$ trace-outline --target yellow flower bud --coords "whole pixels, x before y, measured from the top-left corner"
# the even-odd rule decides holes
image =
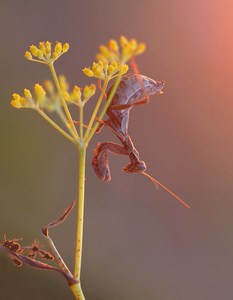
[[[124,64],[121,68],[122,75],[123,74],[125,74],[128,70],[129,68],[127,64]]]
[[[28,59],[29,60],[33,59],[32,58],[32,56],[30,52],[28,51],[26,51],[24,57]]]
[[[111,65],[116,69],[118,67],[118,63],[116,61],[112,61],[114,62],[111,62]]]
[[[136,51],[135,50],[135,55],[138,55],[143,53],[146,49],[146,45],[144,43],[140,43],[142,44],[139,44]]]
[[[71,94],[71,97],[73,101],[80,102],[81,100],[81,89],[77,86],[75,85]]]
[[[100,69],[96,68],[94,68],[93,72],[95,76],[95,77],[100,78],[101,78],[102,73]]]
[[[19,108],[17,109],[24,107],[27,102],[25,98],[19,96],[21,95],[14,93],[13,96],[13,98],[11,102],[9,103],[13,106],[11,107]]]
[[[40,42],[39,45],[39,49],[43,52],[41,53],[46,54],[45,43],[44,42]]]
[[[134,51],[137,47],[137,43],[136,39],[131,39],[129,43],[131,50],[133,50]]]
[[[104,60],[106,61],[103,61],[103,70],[106,71],[108,70],[108,65],[109,67],[108,61]]]
[[[26,98],[32,98],[32,96],[30,90],[29,90],[25,88],[24,90],[24,94]]]
[[[113,61],[108,67],[108,74],[110,74],[114,73],[117,69],[118,65],[116,61]]]
[[[94,84],[92,84],[89,86],[92,92],[92,95],[94,95],[96,91],[96,85]]]
[[[37,56],[37,51],[39,50],[35,45],[31,45],[30,48],[30,52],[33,54],[31,55]]]
[[[110,49],[114,51],[114,52],[118,52],[119,47],[117,42],[115,40],[111,39],[109,42],[109,44],[108,44]]]
[[[99,60],[98,63],[98,64],[100,67],[101,68],[105,67],[104,66],[104,65],[103,61]]]
[[[61,54],[62,50],[62,43],[58,42],[57,42],[54,49],[58,56]]]
[[[95,71],[99,69],[99,65],[97,63],[93,62],[92,66],[92,70],[95,74]]]
[[[69,84],[68,84],[65,76],[64,75],[60,75],[58,79],[59,79],[60,86],[62,91],[68,91],[69,87]]]
[[[102,44],[99,48],[101,52],[101,53],[105,55],[109,53],[109,51],[107,47],[103,45]]]
[[[128,41],[126,37],[125,36],[121,36],[120,39],[120,43],[122,48],[124,48],[127,44],[128,46]]]
[[[45,97],[46,93],[43,87],[39,84],[35,84],[34,89],[36,97],[37,103],[39,104],[43,104],[43,101]]]
[[[69,91],[63,91],[63,96],[65,100],[65,101],[69,102],[71,99],[71,97],[69,93],[67,92]]]
[[[94,72],[89,68],[83,68],[83,72],[86,76],[91,77],[95,76],[94,75]]]
[[[115,69],[111,64],[110,66],[109,64],[108,69],[107,71],[110,76],[115,70]]]
[[[87,98],[89,98],[90,93],[90,89],[89,86],[85,86],[83,90],[83,93],[84,99]]]
[[[54,86],[52,82],[53,81],[47,80],[44,82],[44,86],[47,91],[51,93],[55,92],[54,91]]]
[[[46,49],[46,52],[47,54],[51,53],[51,42],[47,41],[46,41],[45,45]]]
[[[10,103],[12,107],[20,109],[18,108],[22,108],[22,103],[21,105],[20,101],[12,100]]]
[[[37,51],[37,55],[36,56],[40,59],[44,58],[43,57],[43,52],[42,51],[38,49]]]
[[[62,48],[63,53],[67,52],[68,51],[70,46],[69,45],[68,43],[65,43]]]
[[[13,96],[13,100],[19,101],[20,99],[20,95],[16,93],[15,93],[11,96]]]
[[[52,59],[55,60],[59,57],[58,56],[57,52],[54,51],[52,55]]]
[[[94,95],[96,90],[96,86],[93,84],[89,85],[91,86],[85,86],[83,91],[84,101],[86,98],[86,100],[93,96]]]

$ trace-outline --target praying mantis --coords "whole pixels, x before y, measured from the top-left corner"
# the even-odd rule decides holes
[[[144,161],[140,160],[139,153],[135,147],[128,132],[129,117],[130,111],[134,106],[145,104],[149,102],[149,97],[155,94],[162,93],[165,82],[163,81],[156,81],[146,76],[138,74],[125,74],[122,78],[117,90],[107,110],[108,119],[104,121],[101,121],[100,127],[98,131],[106,124],[110,128],[120,141],[122,145],[111,142],[98,143],[94,151],[94,156],[92,160],[92,166],[98,178],[104,181],[111,181],[111,176],[108,159],[108,153],[111,153],[119,155],[126,155],[130,158],[130,163],[123,167],[123,171],[127,173],[140,173],[146,176],[157,185],[161,187],[173,196],[189,209],[191,207],[169,189],[147,173],[146,172],[146,165]],[[107,98],[110,93],[112,86],[108,91]]]

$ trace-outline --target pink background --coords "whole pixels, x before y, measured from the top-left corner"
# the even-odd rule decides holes
[[[94,147],[98,141],[116,141],[110,130],[104,129],[90,144],[88,155],[86,181],[85,232],[82,274],[82,285],[88,300],[131,300],[136,299],[155,300],[207,300],[232,299],[233,257],[233,241],[232,237],[233,221],[233,160],[233,120],[232,116],[233,44],[232,39],[233,1],[210,0],[202,1],[173,0],[63,1],[5,1],[0,4],[0,64],[1,68],[0,83],[0,236],[6,233],[9,238],[24,237],[24,243],[28,244],[36,237],[42,241],[41,228],[59,215],[62,211],[76,196],[77,169],[75,148],[32,111],[12,109],[9,104],[13,92],[22,93],[24,87],[31,88],[35,82],[41,82],[51,76],[43,65],[30,63],[22,57],[30,44],[45,40],[69,42],[71,46],[70,52],[56,64],[57,71],[66,75],[70,83],[82,85],[92,82],[82,74],[81,69],[91,64],[100,45],[123,34],[130,38],[134,37],[147,44],[148,50],[138,60],[141,73],[166,82],[163,96],[153,96],[148,105],[135,108],[132,112],[130,122],[130,132],[143,160],[147,163],[149,173],[171,188],[191,205],[191,210],[186,209],[161,189],[157,190],[147,179],[140,175],[127,175],[120,170],[129,161],[122,157],[110,157],[112,181],[106,184],[96,178],[90,164]],[[10,299],[73,299],[62,277],[52,273],[33,270],[27,267],[17,268],[0,252],[0,300]],[[71,269],[74,261],[75,211],[62,226],[53,230],[52,236]]]

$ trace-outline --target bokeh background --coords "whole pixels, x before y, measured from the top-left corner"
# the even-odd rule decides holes
[[[117,141],[108,128],[104,129],[90,144],[87,162],[84,248],[82,274],[82,285],[88,300],[130,300],[135,299],[156,300],[205,300],[232,299],[233,257],[233,196],[233,140],[232,96],[233,60],[233,43],[232,38],[233,2],[225,0],[192,1],[188,0],[165,0],[69,1],[7,0],[0,3],[0,69],[0,236],[24,238],[23,243],[28,244],[35,238],[42,240],[41,228],[59,215],[70,202],[77,197],[76,187],[77,177],[77,155],[74,147],[63,138],[33,111],[12,109],[9,104],[13,92],[22,93],[24,87],[32,88],[33,84],[51,78],[48,69],[41,65],[28,62],[23,56],[28,46],[45,40],[70,42],[71,50],[56,63],[57,72],[65,74],[71,84],[83,85],[92,82],[82,74],[81,69],[91,64],[100,45],[123,34],[130,38],[134,37],[147,44],[147,52],[137,60],[141,73],[167,82],[162,96],[153,96],[148,105],[135,108],[131,113],[130,130],[133,140],[148,168],[148,172],[163,182],[189,203],[192,207],[189,211],[161,189],[156,190],[151,182],[142,176],[124,174],[120,169],[129,161],[123,157],[110,157],[112,182],[104,183],[97,179],[90,164],[96,141]],[[27,267],[16,268],[4,254],[0,252],[0,300],[10,299],[73,299],[62,277],[51,272],[38,271]],[[73,269],[76,208],[67,221],[51,233],[68,265]]]

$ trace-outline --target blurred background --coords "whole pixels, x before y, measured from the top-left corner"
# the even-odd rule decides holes
[[[190,1],[184,0],[170,0],[66,1],[10,0],[0,2],[1,75],[0,79],[0,236],[6,233],[8,238],[23,237],[23,244],[29,244],[36,238],[45,243],[40,230],[43,226],[57,217],[77,195],[77,154],[75,148],[33,111],[12,109],[9,104],[13,92],[22,93],[24,88],[32,88],[35,83],[50,78],[49,70],[42,65],[29,62],[23,57],[28,46],[44,40],[70,42],[71,50],[56,63],[56,69],[59,74],[65,74],[70,84],[84,85],[93,82],[82,74],[82,68],[91,65],[100,44],[105,44],[111,38],[118,39],[121,34],[147,43],[147,51],[136,60],[142,73],[154,79],[167,81],[163,95],[153,96],[149,104],[135,108],[131,112],[129,130],[135,145],[148,167],[148,172],[170,188],[191,205],[190,211],[181,205],[162,189],[157,190],[148,179],[138,174],[131,175],[123,173],[121,168],[129,162],[126,157],[110,156],[112,179],[110,183],[101,182],[95,175],[91,167],[91,158],[97,141],[117,141],[107,127],[93,139],[89,147],[87,162],[84,246],[82,272],[82,284],[87,300],[131,300],[136,299],[155,300],[205,300],[232,299],[233,257],[233,198],[233,140],[232,96],[233,60],[232,24],[233,14],[233,2],[225,0]],[[31,269],[26,266],[19,268],[13,265],[4,253],[0,253],[0,300],[10,299],[73,299],[64,279],[57,274]],[[69,266],[73,270],[76,211],[76,207],[65,223],[50,232],[57,246]],[[88,104],[89,113],[94,105]]]

